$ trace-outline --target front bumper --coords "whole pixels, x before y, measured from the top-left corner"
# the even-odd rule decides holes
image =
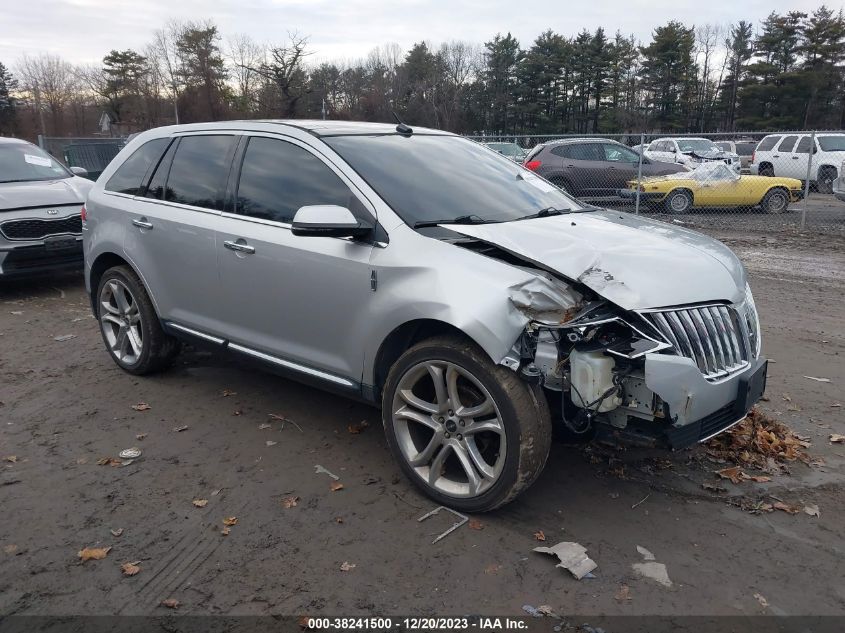
[[[66,237],[61,238],[47,239],[38,243],[12,244],[5,242],[0,245],[0,278],[34,275],[55,271],[81,269],[83,265],[83,252],[81,236]]]
[[[767,361],[762,358],[755,359],[743,370],[719,381],[708,381],[690,358],[658,354],[648,354],[645,363],[645,382],[647,387],[661,398],[667,408],[669,427],[665,429],[665,438],[671,447],[677,449],[708,439],[731,426],[743,418],[763,395],[766,387]]]

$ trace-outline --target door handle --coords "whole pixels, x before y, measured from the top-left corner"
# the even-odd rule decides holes
[[[146,218],[139,219],[135,219],[131,221],[133,225],[140,228],[149,230],[153,229],[153,224],[146,220]]]
[[[800,158],[797,156],[792,156],[793,161],[794,160],[798,160]]]
[[[234,241],[226,240],[228,241],[224,241],[224,247],[234,251],[249,254],[255,253],[255,248],[245,243]]]
[[[779,155],[773,155],[773,158],[779,158]]]

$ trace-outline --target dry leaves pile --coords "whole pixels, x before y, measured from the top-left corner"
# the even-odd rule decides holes
[[[812,459],[805,449],[809,447],[810,443],[781,422],[767,415],[755,407],[746,417],[729,431],[716,436],[707,443],[707,452],[710,456],[724,461],[736,463],[770,472],[777,472],[782,464],[799,460],[810,465]],[[738,475],[739,481],[750,477]],[[727,477],[733,481],[734,477]]]

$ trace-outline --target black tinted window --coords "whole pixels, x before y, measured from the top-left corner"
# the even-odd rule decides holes
[[[142,184],[143,180],[149,169],[159,158],[167,146],[170,139],[166,138],[161,138],[149,141],[136,150],[133,154],[120,165],[105,185],[105,190],[132,195],[137,195]]]
[[[811,138],[807,136],[803,136],[799,141],[797,146],[795,149],[795,153],[809,153],[810,148],[810,144]]]
[[[229,152],[233,136],[186,136],[181,139],[172,162],[168,179],[165,200],[212,209],[220,209],[222,205],[222,197],[229,169]]]
[[[781,138],[781,136],[770,136],[765,138],[761,141],[757,147],[757,151],[770,151]]]
[[[261,137],[253,137],[249,141],[244,157],[237,193],[237,213],[280,222],[290,223],[299,207],[314,205],[336,205],[351,208],[356,206],[353,194],[343,181],[326,165],[314,155],[300,147],[284,141]]]
[[[574,144],[566,146],[566,156],[574,160],[593,161],[601,161],[605,160],[604,153],[600,144],[596,143],[587,143],[585,144]]]
[[[751,156],[755,148],[755,144],[752,142],[743,142],[739,143],[736,143],[736,153],[741,156]]]
[[[172,142],[170,146],[155,168],[152,176],[147,186],[139,194],[149,198],[164,199],[165,186],[167,181],[169,170],[179,140]]]
[[[790,136],[785,136],[781,142],[778,146],[777,151],[786,152],[791,152],[798,138],[797,136],[792,135]]]

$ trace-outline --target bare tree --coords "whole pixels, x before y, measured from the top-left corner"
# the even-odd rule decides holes
[[[269,60],[251,68],[256,73],[271,82],[280,91],[283,103],[282,110],[285,117],[295,117],[299,101],[311,91],[307,81],[307,74],[303,65],[305,58],[313,54],[307,50],[308,38],[294,32],[289,34],[289,43],[282,46],[271,47],[269,53]]]
[[[724,34],[724,26],[717,24],[705,24],[696,28],[696,63],[701,58],[700,68],[701,72],[699,88],[697,98],[697,125],[700,130],[706,129],[711,115],[711,107],[717,88],[711,78],[714,67],[714,55],[719,47]]]
[[[247,114],[253,113],[258,104],[258,97],[257,93],[261,80],[261,75],[255,70],[266,62],[266,51],[265,47],[257,43],[247,35],[241,34],[229,38],[227,45],[227,56],[231,66],[231,75],[236,86],[237,92],[236,96],[240,110]]]
[[[177,45],[186,29],[185,25],[178,21],[172,20],[154,33],[153,41],[148,50],[151,59],[161,77],[162,77],[173,102],[175,122],[179,124],[178,99],[184,83],[184,61]]]
[[[42,114],[44,106],[48,109],[51,115],[53,132],[58,134],[62,128],[62,119],[63,111],[78,89],[78,77],[72,65],[59,56],[43,53],[34,58],[25,55],[18,60],[17,69],[23,89],[31,94],[40,117],[41,133],[46,134],[46,128]]]

